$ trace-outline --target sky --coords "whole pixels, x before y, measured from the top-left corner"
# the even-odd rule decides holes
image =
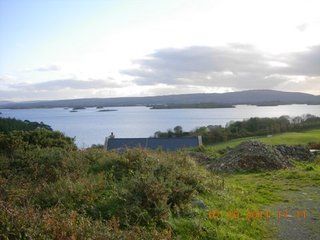
[[[163,95],[167,94],[225,92],[255,89],[269,89],[285,91],[296,91],[320,95],[320,0],[314,0],[132,0],[0,0],[0,101],[20,101],[101,97],[142,96]]]

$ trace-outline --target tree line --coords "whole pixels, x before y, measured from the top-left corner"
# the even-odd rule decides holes
[[[9,155],[13,154],[16,150],[21,149],[25,150],[28,149],[47,148],[58,147],[64,149],[76,149],[76,146],[74,142],[74,138],[67,137],[62,133],[58,131],[53,131],[51,127],[47,125],[42,122],[41,123],[26,121],[19,120],[12,118],[0,118],[0,154],[4,153]]]
[[[199,127],[189,132],[183,131],[183,128],[181,126],[177,126],[164,132],[159,131],[155,132],[154,136],[158,138],[175,137],[181,137],[194,136],[201,135],[204,143],[215,143],[227,141],[233,139],[247,137],[269,135],[293,131],[299,131],[317,128],[320,128],[320,117],[315,116],[310,114],[306,114],[308,115],[299,116],[292,118],[288,116],[283,116],[276,118],[260,118],[256,117],[252,118],[242,121],[231,121],[224,127],[220,125],[211,125]]]
[[[4,118],[0,117],[0,133],[8,133],[12,131],[30,131],[34,130],[38,128],[44,129],[52,131],[52,128],[48,125],[47,125],[42,122],[38,123],[39,122],[33,122],[26,120],[24,121],[13,118]]]

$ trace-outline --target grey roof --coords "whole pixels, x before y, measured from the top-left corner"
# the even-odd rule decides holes
[[[110,138],[106,140],[106,146],[107,150],[118,149],[129,148],[140,147],[142,148],[157,149],[159,148],[165,150],[175,150],[183,148],[191,147],[195,147],[201,145],[201,137],[195,136],[193,137],[184,137],[162,138]]]
[[[109,138],[107,144],[107,148],[108,150],[122,148],[128,148],[141,147],[145,147],[146,145],[146,138]]]

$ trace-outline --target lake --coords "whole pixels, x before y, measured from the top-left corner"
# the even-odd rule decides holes
[[[17,110],[5,109],[0,109],[2,113],[1,117],[14,117],[18,119],[43,122],[49,125],[55,130],[59,130],[72,137],[76,137],[76,142],[79,147],[86,147],[95,144],[103,144],[105,137],[112,132],[118,137],[148,137],[153,135],[158,130],[165,131],[178,125],[182,126],[184,130],[191,130],[198,126],[217,125],[225,126],[227,122],[246,119],[252,117],[278,117],[283,115],[296,116],[307,114],[311,114],[320,116],[320,105],[298,105],[264,106],[238,105],[234,108],[198,109],[170,109],[152,110],[146,107],[125,107],[107,108],[114,109],[118,111],[102,112],[98,112],[99,109],[93,108],[89,108],[75,112],[70,112],[70,109],[57,108],[49,109],[21,109]]]

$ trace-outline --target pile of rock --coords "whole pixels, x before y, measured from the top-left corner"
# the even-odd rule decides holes
[[[310,152],[309,148],[302,146],[292,146],[282,145],[278,145],[274,147],[285,157],[289,159],[300,161],[311,161],[313,160],[315,156]]]
[[[208,156],[205,154],[201,152],[191,152],[190,151],[189,156],[196,160],[196,162],[202,165],[206,165],[210,163],[211,161],[212,163],[212,159]]]
[[[269,170],[284,169],[292,166],[292,165],[288,158],[283,155],[276,147],[273,147],[257,141],[247,141],[242,143],[233,149],[229,151],[222,157],[218,159],[214,162],[210,164],[209,168],[215,171],[231,172],[244,171],[262,171]]]

